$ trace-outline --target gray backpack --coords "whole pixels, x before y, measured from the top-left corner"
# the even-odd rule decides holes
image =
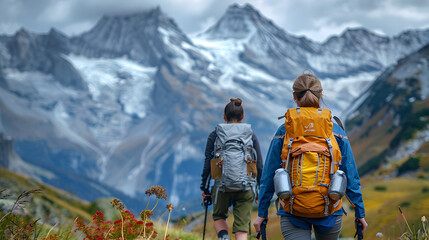
[[[256,185],[256,152],[253,146],[252,136],[253,134],[250,124],[238,123],[236,124],[219,124],[216,128],[217,137],[214,146],[214,155],[217,160],[217,165],[221,171],[221,176],[215,180],[215,186],[217,187],[217,191],[230,192],[237,192],[250,190],[254,190],[254,186]]]

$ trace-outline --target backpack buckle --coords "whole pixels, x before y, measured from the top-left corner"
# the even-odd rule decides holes
[[[294,138],[291,138],[290,137],[289,142],[287,146],[290,150],[291,149]]]

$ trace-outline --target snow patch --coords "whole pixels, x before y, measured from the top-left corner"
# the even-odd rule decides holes
[[[328,108],[332,110],[333,114],[340,117],[340,118],[344,118],[351,114],[366,98],[367,93],[364,93],[372,83],[375,78],[380,72],[369,72],[336,79],[326,78],[321,79],[323,90],[323,98]],[[352,101],[357,99],[356,103]],[[351,103],[354,105],[350,106]]]
[[[416,138],[409,141],[401,145],[400,146],[393,154],[388,154],[390,155],[386,157],[390,161],[398,161],[408,157],[414,154],[419,150],[421,146],[427,142],[429,142],[429,128],[428,126],[425,130],[418,132]]]
[[[144,118],[147,113],[146,106],[150,99],[150,95],[154,84],[153,77],[156,71],[155,67],[145,67],[139,64],[125,58],[111,59],[92,59],[81,56],[69,55],[67,58],[81,74],[88,85],[89,90],[94,100],[98,102],[110,102],[115,105],[119,101],[123,106],[123,112],[131,115],[135,114],[140,118]]]

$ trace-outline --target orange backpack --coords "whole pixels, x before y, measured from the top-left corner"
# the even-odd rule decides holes
[[[307,107],[298,107],[289,109],[284,116],[286,132],[283,145],[281,157],[283,161],[283,168],[288,169],[292,187],[292,194],[289,199],[285,199],[280,202],[286,212],[301,217],[318,218],[327,216],[342,208],[342,199],[333,200],[328,197],[328,190],[332,176],[339,168],[341,161],[341,152],[334,136],[333,131],[333,123],[331,119],[331,112],[326,109]]]

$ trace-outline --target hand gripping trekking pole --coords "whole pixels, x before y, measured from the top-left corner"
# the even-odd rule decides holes
[[[266,235],[266,230],[267,220],[265,219],[261,224],[260,228],[260,232],[257,234],[256,238],[259,240],[259,239],[262,235],[262,240],[267,240]]]
[[[355,220],[356,228],[356,232],[354,237],[358,236],[358,240],[362,240],[363,238],[363,232],[362,234],[363,224],[357,219]]]
[[[208,206],[212,204],[212,200],[211,196],[207,196],[205,197],[204,197],[202,205],[205,207],[205,214],[204,221],[203,236],[203,240],[205,239],[205,234],[207,218]]]

